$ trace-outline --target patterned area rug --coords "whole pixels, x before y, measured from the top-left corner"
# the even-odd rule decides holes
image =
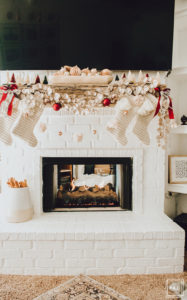
[[[131,299],[127,297],[120,294],[114,290],[88,277],[83,275],[80,275],[68,281],[51,290],[50,290],[34,299],[32,300],[72,300],[70,299],[77,300],[93,300],[91,299],[100,300],[129,300]]]

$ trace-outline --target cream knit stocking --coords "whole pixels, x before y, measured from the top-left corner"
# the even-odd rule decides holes
[[[137,112],[137,119],[135,125],[133,129],[133,133],[146,145],[149,145],[150,143],[150,137],[148,131],[148,126],[152,119],[153,119],[156,107],[157,101],[156,97],[155,97],[150,94],[147,94],[145,100],[143,104]]]
[[[115,110],[116,108],[116,113],[114,118],[111,122],[107,124],[107,129],[110,133],[114,135],[115,139],[123,145],[126,145],[128,141],[125,134],[128,126],[134,116],[134,114],[133,107],[131,102],[130,95],[129,97],[125,97],[120,100],[116,105]]]
[[[11,145],[12,143],[12,138],[10,133],[13,126],[19,114],[18,111],[14,111],[11,116],[5,115],[1,115],[0,118],[0,141],[8,145]]]
[[[33,133],[35,126],[38,121],[39,120],[44,108],[39,105],[37,105],[33,108],[32,113],[32,114],[28,116],[24,116],[26,115],[22,113],[16,125],[13,130],[13,134],[18,137],[24,140],[29,146],[34,147],[36,146],[38,141]]]
[[[153,112],[148,115],[144,116],[138,115],[137,118],[136,123],[133,129],[133,133],[146,145],[149,145],[150,143],[150,137],[148,131],[148,126],[152,119],[153,119],[154,113],[155,112]]]

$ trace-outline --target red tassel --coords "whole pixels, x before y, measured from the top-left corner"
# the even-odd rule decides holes
[[[2,103],[2,102],[6,100],[7,94],[8,93],[3,93],[2,97],[0,101],[0,107]]]
[[[159,97],[156,109],[154,116],[155,117],[158,113],[160,109],[160,100],[161,96],[159,94]]]
[[[126,78],[125,72],[124,74],[123,72],[122,78]]]
[[[14,73],[13,73],[11,78],[11,82],[14,83],[16,82]]]
[[[153,89],[159,93],[158,103],[157,104],[156,110],[154,116],[155,117],[158,113],[160,109],[160,102],[161,96],[160,91],[160,87],[157,87]],[[149,76],[147,73],[146,76],[147,78],[147,74]]]
[[[147,79],[149,76],[148,72],[146,75]]]
[[[35,85],[36,84],[40,83],[40,78],[38,74],[35,81]]]
[[[11,116],[12,114],[13,107],[13,103],[15,96],[13,95],[12,99],[8,107],[7,115]]]

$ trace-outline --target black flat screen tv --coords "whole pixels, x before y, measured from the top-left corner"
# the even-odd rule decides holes
[[[87,67],[95,67],[99,69],[108,68],[114,70],[136,70],[140,69],[145,70],[166,70],[171,69],[172,65],[173,26],[174,20],[174,0],[57,0],[0,0],[0,70],[55,70],[64,65],[77,65],[82,68]]]

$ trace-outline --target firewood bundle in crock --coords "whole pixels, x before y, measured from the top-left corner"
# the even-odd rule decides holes
[[[8,179],[7,183],[10,188],[23,188],[28,187],[27,182],[27,181],[25,178],[24,181],[19,181],[19,182],[14,178],[12,177]]]

